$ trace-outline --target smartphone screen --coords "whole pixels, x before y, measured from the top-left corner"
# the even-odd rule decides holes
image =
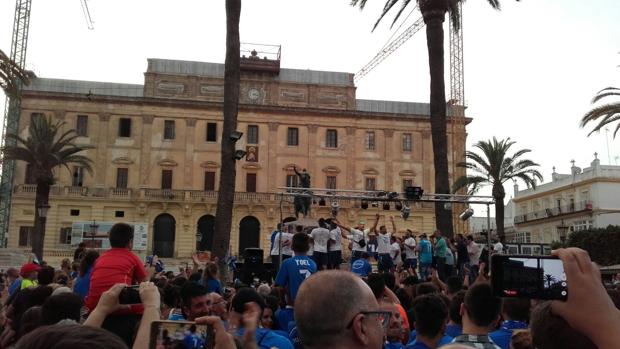
[[[554,257],[546,256],[499,255],[494,255],[492,258],[492,268],[491,281],[495,296],[503,297],[511,297],[550,300],[566,300],[567,294],[567,283],[562,261]]]
[[[149,345],[149,349],[174,348],[203,349],[212,349],[214,344],[214,334],[211,326],[203,325],[198,325],[193,322],[179,321],[156,321],[151,324],[151,328]]]

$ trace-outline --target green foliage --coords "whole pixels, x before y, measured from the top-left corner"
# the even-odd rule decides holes
[[[553,251],[554,250],[567,247],[566,244],[556,240],[555,240],[550,243],[550,246]]]
[[[593,261],[603,266],[620,264],[620,226],[614,226],[610,225],[609,227],[575,232],[570,234],[566,245],[572,247],[578,247],[587,251]]]
[[[598,132],[606,126],[620,121],[620,103],[618,100],[595,107],[583,116],[580,125],[583,129],[587,124],[598,122],[598,123],[588,134],[589,137],[593,132]],[[603,99],[607,100],[611,97],[616,99],[620,97],[620,88],[608,87],[596,93],[598,94],[593,98],[592,103],[595,103]],[[620,128],[620,122],[616,126],[613,135],[614,139]]]

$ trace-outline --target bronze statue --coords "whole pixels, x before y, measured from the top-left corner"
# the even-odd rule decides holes
[[[308,216],[310,212],[311,202],[311,196],[300,195],[296,195],[294,198],[295,214],[296,218],[299,218],[299,213],[302,213],[304,218]],[[312,191],[306,190],[311,187],[311,178],[305,168],[300,173],[295,166],[294,171],[299,178],[298,187],[306,189],[305,190],[296,191],[302,194],[312,194]]]

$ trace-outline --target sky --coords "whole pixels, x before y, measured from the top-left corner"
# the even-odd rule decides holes
[[[551,179],[552,166],[560,173],[569,173],[572,159],[581,167],[588,167],[597,151],[602,164],[620,164],[620,135],[614,140],[604,132],[587,137],[588,130],[578,128],[581,116],[591,108],[590,101],[597,91],[608,86],[620,86],[620,0],[523,0],[519,2],[502,0],[502,11],[493,10],[484,0],[471,0],[464,3],[463,18],[466,115],[474,120],[468,126],[468,147],[480,140],[509,137],[516,142],[515,149],[527,148],[533,150],[526,157],[539,163],[546,183]],[[224,63],[225,54],[225,9],[223,0],[88,0],[95,30],[88,29],[79,0],[33,0],[26,67],[42,77],[133,83],[142,84],[148,57]],[[240,33],[242,42],[282,45],[281,66],[287,68],[349,72],[354,74],[373,57],[393,33],[389,27],[393,13],[372,33],[372,27],[383,6],[384,0],[369,0],[364,12],[349,6],[349,0],[243,0]],[[357,98],[420,102],[429,101],[429,77],[425,35],[423,29],[371,72],[357,83]],[[0,0],[0,49],[9,53],[15,0]],[[403,30],[422,15],[415,11],[404,23]],[[507,194],[512,193],[512,183],[508,183]],[[449,88],[449,76],[446,68],[446,84]]]

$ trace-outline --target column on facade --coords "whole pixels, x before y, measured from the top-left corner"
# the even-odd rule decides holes
[[[394,130],[388,129],[383,129],[385,142],[384,147],[385,171],[385,187],[388,190],[393,190],[400,191],[399,187],[394,185],[394,175],[395,171],[393,161],[393,138]]]
[[[434,173],[434,166],[432,148],[431,134],[430,131],[422,131],[422,145],[423,179],[422,183],[418,183],[425,191],[430,192],[434,192],[434,187],[432,187],[432,183],[434,183],[434,178],[430,178]]]
[[[144,189],[149,187],[149,178],[153,169],[152,169],[150,164],[151,150],[151,141],[152,125],[154,117],[150,115],[143,116],[141,140],[140,149],[138,185],[138,189]],[[152,245],[154,233],[154,220],[148,221],[149,216],[145,214],[140,218],[145,220],[148,225],[148,237],[147,250],[152,252],[153,245]],[[144,207],[140,206],[138,211],[146,213],[148,204],[144,202]],[[131,194],[136,196],[137,193]]]
[[[317,135],[318,125],[308,125],[308,153],[307,170],[310,175],[314,177],[314,180],[312,184],[313,187],[323,187],[318,180],[319,170],[316,161],[317,150],[319,146],[317,143]]]
[[[350,189],[355,189],[356,187],[356,149],[356,138],[355,140],[356,128],[354,127],[347,127],[346,130],[347,137],[346,158],[347,156],[346,165],[347,169],[346,176],[346,187]]]
[[[95,139],[93,143],[97,144],[97,150],[95,160],[95,178],[94,185],[100,187],[105,187],[105,176],[108,163],[107,154],[107,149],[110,142],[108,133],[109,127],[110,114],[106,113],[99,114],[99,123],[97,139]]]
[[[196,243],[197,220],[195,220],[192,214],[193,208],[190,203],[183,204],[183,214],[181,218],[182,222],[182,228],[178,233],[175,243],[175,254],[180,257],[185,256],[190,256],[195,249]],[[184,190],[194,190],[194,164],[193,160],[195,148],[195,134],[196,118],[186,118],[185,143],[184,179]],[[185,197],[187,201],[188,196],[186,193]]]
[[[278,185],[277,181],[278,175],[277,177],[278,168],[277,159],[278,137],[278,131],[279,123],[275,122],[271,122],[267,124],[269,129],[268,145],[267,170],[267,177],[268,191],[277,192]]]

